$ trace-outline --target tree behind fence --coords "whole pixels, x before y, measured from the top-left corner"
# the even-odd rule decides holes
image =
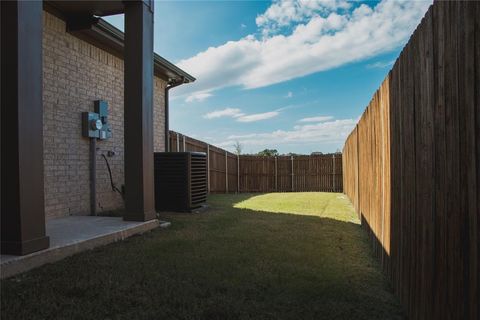
[[[170,130],[170,144],[172,152],[183,151],[193,151],[204,152],[208,154],[209,190],[212,193],[251,192],[305,192],[310,191],[333,192],[343,192],[342,155],[338,154],[303,156],[286,156],[270,157],[242,155],[238,156],[228,151]]]

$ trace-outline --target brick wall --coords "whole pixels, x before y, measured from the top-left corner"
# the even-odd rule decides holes
[[[45,209],[47,218],[69,215],[82,215],[89,214],[90,193],[89,188],[89,140],[81,136],[81,112],[93,110],[93,100],[106,100],[109,105],[109,119],[112,132],[112,139],[97,142],[97,212],[123,208],[123,202],[119,194],[111,191],[110,182],[106,166],[101,154],[111,150],[116,154],[109,159],[114,181],[119,188],[124,182],[124,151],[123,60],[71,35],[66,32],[65,22],[44,11],[43,62],[44,154],[45,194]],[[154,151],[164,151],[164,90],[166,83],[159,78],[154,79]]]

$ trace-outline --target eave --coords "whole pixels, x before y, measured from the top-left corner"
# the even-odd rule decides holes
[[[106,21],[101,18],[86,14],[75,14],[60,11],[58,7],[54,6],[58,2],[49,2],[44,2],[44,9],[58,17],[66,22],[67,27],[66,31],[75,36],[118,57],[123,59],[124,51],[124,33]],[[194,77],[159,55],[154,52],[154,75],[170,83],[190,83],[196,80]]]

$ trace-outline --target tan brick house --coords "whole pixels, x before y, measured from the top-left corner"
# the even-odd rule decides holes
[[[16,0],[2,8],[2,253],[24,254],[48,247],[48,236],[41,225],[48,219],[68,215],[89,215],[91,211],[89,139],[82,136],[82,112],[93,112],[94,101],[101,100],[107,103],[111,138],[96,142],[96,211],[100,212],[125,208],[125,220],[145,221],[153,218],[152,189],[153,151],[165,151],[166,138],[165,96],[169,87],[194,81],[193,77],[153,52],[153,1],[124,1],[48,1],[27,3]],[[125,13],[125,35],[98,16]],[[103,154],[111,166],[112,179],[118,188],[125,186],[125,201],[118,192],[112,191],[111,181]]]
[[[110,124],[112,128],[112,139],[97,142],[97,207],[98,211],[123,208],[123,201],[120,195],[112,191],[106,165],[101,155],[113,150],[115,155],[109,159],[115,183],[120,186],[124,184],[123,137],[124,133],[123,76],[123,60],[120,53],[105,37],[122,34],[104,20],[97,21],[97,28],[78,32],[67,32],[66,22],[45,10],[43,16],[43,69],[44,149],[45,201],[45,212],[47,218],[66,215],[89,214],[89,141],[81,136],[80,112],[85,111],[93,111],[93,100],[103,100],[108,103]],[[153,108],[154,151],[165,151],[165,89],[169,80],[184,77],[186,81],[193,81],[190,76],[157,57],[154,79],[154,104]]]

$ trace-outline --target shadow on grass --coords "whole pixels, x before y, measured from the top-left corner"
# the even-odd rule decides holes
[[[392,295],[369,249],[367,238],[358,224],[309,215],[282,213],[235,208],[234,204],[251,199],[252,195],[212,196],[210,211],[200,214],[162,214],[161,219],[172,221],[172,227],[166,230],[159,230],[71,257],[55,264],[48,265],[20,276],[1,281],[1,319],[81,318],[86,319],[238,319],[401,319],[403,315],[397,302]]]

